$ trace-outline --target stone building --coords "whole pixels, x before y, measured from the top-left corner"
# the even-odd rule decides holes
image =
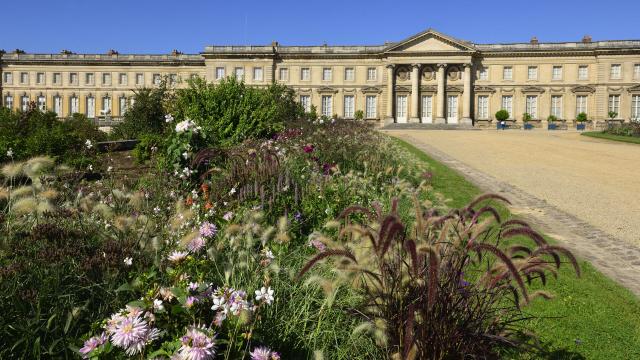
[[[593,41],[587,35],[579,42],[543,43],[534,38],[528,43],[498,44],[477,44],[457,39],[430,29],[401,41],[377,46],[282,46],[275,42],[268,46],[207,46],[201,54],[183,54],[176,51],[169,55],[122,55],[113,50],[106,54],[76,54],[66,51],[59,54],[29,54],[19,51],[2,54],[0,60],[2,105],[16,109],[25,108],[30,100],[64,118],[77,111],[93,118],[121,116],[130,104],[134,89],[152,86],[165,76],[179,88],[188,77],[197,75],[215,83],[228,76],[241,77],[247,84],[260,86],[276,82],[290,86],[297,92],[301,104],[308,110],[313,104],[321,115],[351,118],[360,109],[366,119],[382,123],[407,122],[489,125],[499,109],[507,109],[513,121],[521,122],[524,113],[530,114],[534,124],[542,125],[551,114],[564,121],[573,121],[582,111],[594,122],[640,120],[640,40]]]

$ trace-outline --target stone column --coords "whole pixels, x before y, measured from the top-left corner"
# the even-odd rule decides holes
[[[418,109],[419,109],[419,99],[420,93],[419,95],[420,77],[420,70],[421,64],[412,64],[412,82],[411,105],[411,109],[409,122],[415,123],[419,123],[420,121]]]
[[[444,112],[446,99],[445,94],[445,83],[446,71],[447,64],[438,64],[437,83],[437,92],[436,117],[434,123],[437,124],[442,124],[446,123],[445,114]]]
[[[394,96],[395,90],[394,92],[395,74],[395,64],[390,64],[386,66],[387,70],[387,99],[386,114],[384,122],[385,126],[387,124],[394,123],[395,117],[393,112],[394,108],[393,103],[394,105]]]
[[[464,68],[464,79],[463,102],[463,111],[462,118],[460,123],[464,125],[472,125],[473,123],[470,115],[471,113],[471,103],[472,99],[471,82],[471,72],[472,64],[468,63],[469,64],[463,64]]]

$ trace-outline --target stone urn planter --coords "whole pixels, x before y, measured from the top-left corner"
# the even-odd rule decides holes
[[[533,124],[532,124],[528,122],[524,123],[524,130],[532,130],[534,128]]]
[[[586,124],[583,122],[578,122],[576,125],[576,129],[580,131],[582,131],[586,129]]]
[[[548,130],[557,130],[558,128],[557,124],[553,122],[550,122],[548,125]]]

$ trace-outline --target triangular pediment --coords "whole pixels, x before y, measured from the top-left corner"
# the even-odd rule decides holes
[[[389,46],[385,51],[388,52],[413,52],[417,53],[428,52],[462,52],[476,51],[473,44],[440,33],[432,29],[428,30],[410,37],[404,40]]]

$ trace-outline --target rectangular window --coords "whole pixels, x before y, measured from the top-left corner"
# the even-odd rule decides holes
[[[74,96],[70,98],[70,114],[79,113],[79,98],[76,96]]]
[[[301,80],[304,81],[309,81],[311,78],[311,72],[310,68],[302,68],[301,71]]]
[[[144,74],[142,73],[137,73],[136,76],[136,85],[144,85]]]
[[[29,107],[29,103],[30,99],[28,95],[27,97],[26,95],[21,97],[21,110],[23,111],[27,111]]]
[[[254,67],[253,70],[253,80],[257,82],[263,81],[263,68],[261,67]]]
[[[488,80],[488,75],[489,75],[487,67],[481,67],[479,70],[479,74],[478,76],[479,80]]]
[[[528,80],[537,80],[538,76],[538,70],[537,66],[529,66],[528,69]]]
[[[355,72],[354,68],[345,68],[344,78],[345,76],[345,81],[354,81],[355,79]]]
[[[311,110],[311,97],[308,95],[301,95],[300,98],[300,103],[306,113],[309,113]]]
[[[377,79],[377,69],[375,68],[368,68],[367,71],[367,81],[376,81]]]
[[[234,75],[237,80],[242,81],[244,80],[244,68],[242,67],[236,67],[234,70]]]
[[[423,122],[430,122],[432,121],[433,103],[432,96],[424,95],[422,97],[422,105],[421,109],[422,113],[421,115]]]
[[[123,96],[119,98],[119,115],[123,117],[127,109],[127,98]]]
[[[101,112],[104,116],[105,115],[111,114],[111,98],[107,96],[104,96],[102,100],[102,108]]]
[[[5,72],[4,75],[4,83],[7,84],[12,84],[13,82],[13,77],[11,72]]]
[[[552,115],[559,119],[563,119],[562,110],[562,96],[557,95],[553,95],[551,98],[551,115]]]
[[[119,76],[119,85],[124,85],[125,87],[128,83],[128,77],[126,73],[120,73]]]
[[[586,65],[580,65],[578,69],[578,79],[581,80],[587,80],[588,78],[588,66]]]
[[[323,68],[322,79],[324,81],[331,81],[332,77],[332,69],[330,68]]]
[[[53,73],[53,84],[56,85],[62,85],[62,78],[61,73]]]
[[[537,108],[538,96],[534,95],[530,95],[526,96],[526,106],[525,111],[530,115],[532,119],[536,119],[538,118],[537,113]]]
[[[37,106],[40,111],[46,111],[46,97],[41,95],[37,97]]]
[[[510,96],[503,96],[502,99],[501,109],[506,110],[509,114],[509,118],[513,118],[513,96],[509,95]]]
[[[28,84],[29,82],[29,74],[26,72],[22,72],[20,75],[20,83],[23,84]]]
[[[512,80],[513,78],[513,71],[512,67],[508,66],[507,66],[503,68],[503,80]]]
[[[62,117],[62,97],[58,96],[54,96],[53,101],[54,109],[55,114],[56,112],[57,117]]]
[[[612,64],[610,70],[610,78],[613,79],[621,79],[621,65],[619,64]]]
[[[552,80],[561,80],[562,78],[562,70],[563,70],[562,66],[553,66],[552,71]]]
[[[587,96],[585,95],[580,95],[576,96],[576,115],[580,114],[581,113],[587,113]]]
[[[282,81],[288,81],[289,77],[289,73],[288,68],[280,68],[279,71],[279,80]]]
[[[366,96],[365,117],[367,119],[372,119],[377,118],[377,98],[376,96],[368,95],[370,96]]]
[[[478,96],[478,118],[481,119],[488,119],[489,117],[489,111],[488,107],[489,103],[489,97],[487,96]]]
[[[322,97],[321,108],[322,106],[321,111],[322,115],[328,117],[332,117],[333,113],[332,108],[332,96],[328,95],[323,95]]]
[[[69,84],[72,85],[78,85],[78,73],[70,73],[69,76]]]
[[[160,85],[161,81],[161,75],[157,73],[152,75],[153,84],[156,85]]]
[[[102,85],[111,85],[111,74],[109,73],[103,73],[102,76]]]
[[[95,98],[91,96],[90,96],[86,98],[86,116],[89,118],[95,118]]]
[[[178,75],[176,74],[170,74],[169,77],[169,83],[172,85],[174,85],[178,83]]]
[[[344,98],[344,115],[343,113],[344,118],[348,118],[349,119],[354,117],[354,113],[355,99],[353,95],[345,95]]]
[[[36,74],[36,84],[45,84],[45,74],[41,72],[40,72]]]
[[[224,78],[225,76],[225,68],[223,67],[217,67],[216,69],[215,78],[216,80],[220,80]]]
[[[610,112],[614,112],[618,115],[616,115],[617,118],[620,113],[620,95],[610,95],[609,98],[608,107],[608,111]]]
[[[4,106],[10,109],[13,109],[13,97],[11,95],[7,95],[4,100]]]
[[[636,121],[640,120],[640,95],[633,95],[632,97],[632,101],[631,118]]]
[[[634,66],[634,70],[633,75],[636,80],[640,79],[640,64],[635,64]]]

